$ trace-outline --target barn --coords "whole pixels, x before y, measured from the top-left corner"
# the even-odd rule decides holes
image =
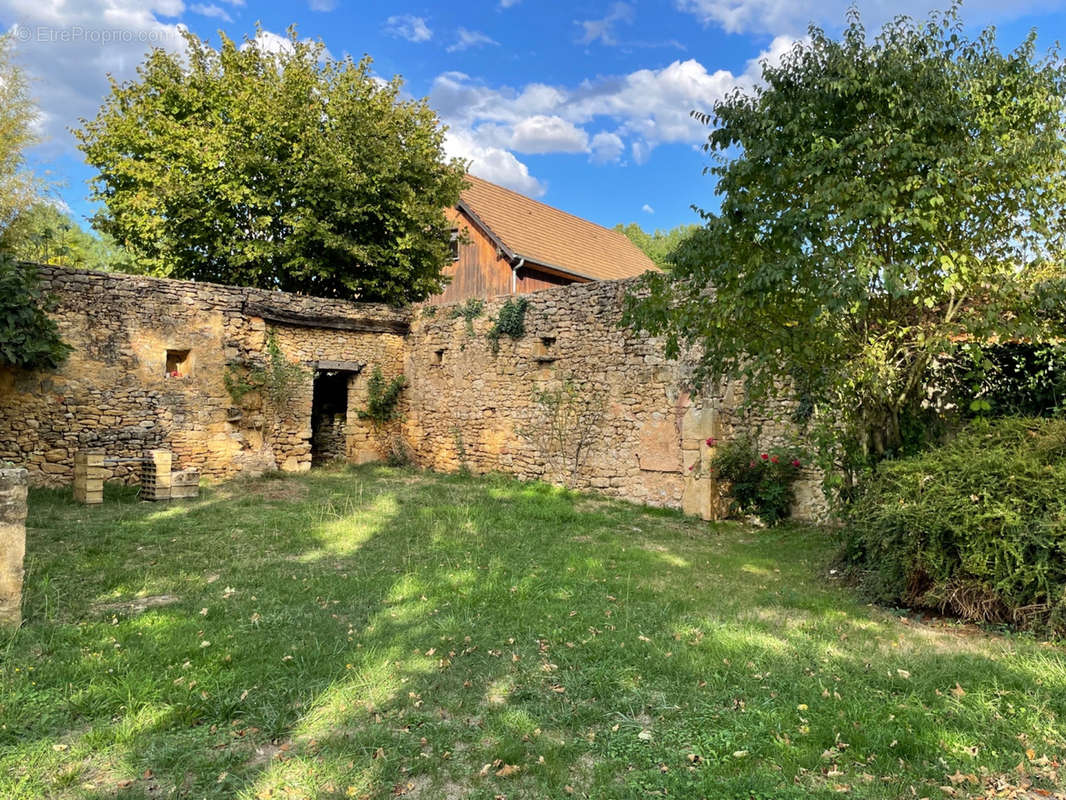
[[[429,298],[430,303],[451,303],[473,298],[489,299],[502,295],[524,294],[544,289],[577,283],[628,278],[659,268],[624,235],[482,179],[467,175],[468,187],[462,191],[458,206],[449,212],[453,221],[453,258],[444,273],[452,280],[442,293]]]

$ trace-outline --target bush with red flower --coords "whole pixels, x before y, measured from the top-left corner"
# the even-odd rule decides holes
[[[712,462],[712,467],[719,479],[729,484],[727,488],[732,507],[731,511],[742,514],[753,514],[770,527],[789,516],[793,498],[793,484],[798,476],[803,463],[797,455],[780,448],[760,451],[753,440],[745,437],[726,442],[720,446]]]

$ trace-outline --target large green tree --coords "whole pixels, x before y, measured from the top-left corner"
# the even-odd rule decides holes
[[[34,128],[37,112],[28,91],[28,86],[24,73],[13,61],[12,43],[9,35],[0,35],[0,248],[3,248],[7,232],[19,215],[29,208],[37,201],[41,182],[26,168],[25,157],[26,149],[37,142]]]
[[[639,248],[658,266],[662,269],[667,270],[671,268],[673,255],[683,241],[695,232],[700,226],[693,224],[682,224],[668,230],[657,229],[650,233],[645,231],[638,223],[633,222],[625,224],[619,224],[613,229],[622,233]]]
[[[157,49],[149,55],[133,82],[112,84],[111,94],[94,120],[85,120],[75,133],[89,163],[100,171],[93,181],[93,196],[105,206],[93,224],[130,250],[146,270],[156,274],[330,296],[394,302],[417,300],[442,289],[441,268],[448,262],[450,227],[444,210],[457,202],[464,175],[464,164],[443,157],[443,129],[427,102],[402,99],[400,78],[382,82],[372,73],[370,60],[332,59],[320,43],[300,41],[292,30],[284,48],[263,48],[250,38],[240,45],[222,35],[218,50],[188,32],[184,56]]]
[[[31,263],[110,271],[131,271],[133,267],[127,254],[107,234],[96,236],[82,228],[75,219],[50,203],[40,202],[22,212],[8,230],[8,234],[0,236],[0,250],[7,250],[17,259]]]
[[[1040,57],[1033,34],[1011,53],[998,49],[992,29],[967,39],[954,8],[922,22],[900,17],[869,38],[854,9],[839,40],[815,27],[776,64],[763,64],[762,80],[754,89],[734,91],[701,118],[714,127],[704,148],[711,154],[720,210],[702,212],[707,225],[679,248],[672,276],[649,276],[650,296],[630,300],[629,319],[639,327],[665,335],[673,354],[689,346],[699,353],[700,375],[742,379],[753,404],[792,386],[802,409],[825,421],[826,453],[876,460],[900,449],[909,415],[922,408],[931,368],[963,342],[1040,335],[1046,319],[1033,312],[1059,295],[1043,278],[1059,273],[1066,231],[1066,141],[1064,127],[1066,72],[1056,54]]]

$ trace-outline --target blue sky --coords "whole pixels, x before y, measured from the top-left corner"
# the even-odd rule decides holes
[[[67,129],[83,116],[93,116],[107,90],[106,73],[128,79],[150,46],[178,48],[180,24],[216,42],[219,28],[238,40],[261,24],[263,46],[277,45],[287,26],[296,24],[300,35],[323,40],[332,54],[371,55],[380,76],[402,75],[412,96],[427,96],[449,127],[448,152],[472,160],[474,173],[605,225],[634,221],[649,229],[697,221],[690,205],[714,206],[713,183],[700,173],[707,160],[698,148],[707,132],[688,117],[690,109],[706,109],[735,86],[749,86],[758,79],[758,60],[778,57],[812,22],[838,30],[849,0],[577,0],[568,4],[546,0],[466,0],[462,4],[399,0],[386,3],[329,0],[0,0],[0,28],[16,35],[16,57],[31,76],[45,142],[33,152],[34,165],[60,184],[58,195],[81,220],[91,213],[86,183],[92,172],[84,165]],[[1013,47],[1035,26],[1043,48],[1066,36],[1066,0],[974,0],[963,7],[963,18],[971,29],[995,23],[1002,46]],[[925,0],[859,0],[869,30],[897,11],[923,16],[933,7]]]

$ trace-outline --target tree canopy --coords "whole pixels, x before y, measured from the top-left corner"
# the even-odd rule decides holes
[[[694,224],[683,224],[668,230],[657,229],[651,233],[646,232],[638,223],[632,222],[625,224],[619,224],[613,229],[622,233],[639,248],[658,266],[662,269],[667,270],[671,268],[672,255],[684,240],[700,227]]]
[[[8,230],[7,234],[0,237],[0,250],[6,250],[19,260],[35,263],[108,271],[131,271],[133,266],[128,255],[107,234],[96,236],[82,228],[75,219],[50,203],[40,202],[22,212]]]
[[[650,296],[631,299],[628,319],[643,329],[666,335],[672,354],[689,345],[699,352],[700,375],[742,379],[753,404],[791,384],[803,410],[827,418],[837,456],[858,451],[875,460],[900,449],[908,413],[921,406],[931,368],[962,342],[1045,335],[1049,320],[1035,312],[1056,302],[1059,275],[1066,232],[1066,140],[1064,128],[1066,73],[1057,53],[1038,55],[1034,33],[1012,52],[1001,52],[991,28],[967,39],[955,7],[921,22],[901,16],[869,38],[854,9],[839,40],[815,27],[776,64],[763,63],[761,82],[751,91],[735,90],[699,118],[714,127],[706,143],[721,210],[702,212],[706,225],[679,248],[672,276],[649,276]]]
[[[40,184],[37,178],[26,168],[25,157],[26,149],[38,141],[33,128],[38,114],[30,96],[24,73],[13,61],[10,35],[0,35],[0,249],[7,230],[20,214],[37,202]]]
[[[249,37],[241,45],[222,35],[218,50],[188,32],[184,56],[156,49],[139,68],[136,80],[121,84],[113,81],[110,95],[97,116],[75,132],[87,161],[99,171],[92,183],[92,196],[105,206],[93,224],[127,248],[146,271],[155,274],[329,296],[396,302],[420,299],[443,288],[442,267],[448,262],[450,227],[444,210],[457,202],[465,171],[463,163],[443,157],[443,128],[424,100],[403,100],[399,77],[385,83],[372,73],[371,60],[332,59],[320,42],[300,41],[292,29],[284,48],[266,49]]]

